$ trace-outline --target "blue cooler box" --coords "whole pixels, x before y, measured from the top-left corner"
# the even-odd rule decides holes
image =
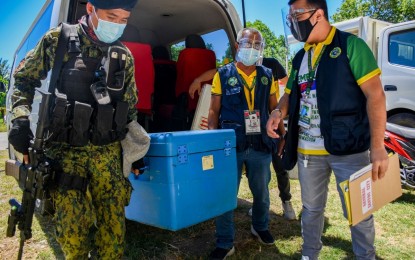
[[[144,159],[147,169],[137,178],[132,173],[129,177],[133,187],[130,203],[126,208],[126,218],[135,221],[164,229],[175,231],[204,221],[236,208],[237,204],[237,182],[236,139],[234,130],[202,130],[198,131],[187,131],[150,134],[151,138],[151,144],[149,150]]]

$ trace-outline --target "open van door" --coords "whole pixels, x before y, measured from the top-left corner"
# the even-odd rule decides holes
[[[150,49],[160,46],[166,48],[171,55],[175,45],[185,40],[187,35],[196,34],[205,37],[207,45],[215,47],[222,51],[217,54],[218,59],[224,55],[223,51],[228,47],[233,55],[237,32],[242,28],[241,20],[230,0],[140,0],[132,11],[128,26],[137,29],[133,36],[135,43],[145,45]],[[61,22],[76,23],[86,12],[86,4],[89,0],[45,0],[45,3],[16,50],[11,70],[11,75],[30,50],[34,48],[37,43],[48,30],[58,26]],[[15,82],[12,76],[6,99],[6,120],[7,130],[11,129],[11,96],[15,88]],[[32,131],[35,132],[36,124],[38,120],[38,109],[41,95],[36,95],[33,102],[30,117]],[[10,147],[9,152],[10,158],[21,161],[23,156]],[[50,74],[41,83],[41,89],[48,89]],[[150,62],[149,66],[153,67],[153,60],[150,56]],[[149,98],[148,103],[153,102],[154,96]],[[175,90],[175,82],[169,87]],[[144,79],[136,78],[137,82]]]

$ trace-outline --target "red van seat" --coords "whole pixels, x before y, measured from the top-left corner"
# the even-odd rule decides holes
[[[176,97],[185,92],[188,96],[189,87],[194,80],[196,78],[206,71],[216,68],[216,58],[215,53],[211,50],[199,48],[185,48],[180,52],[177,63],[176,95]],[[188,111],[192,111],[196,108],[198,100],[197,92],[194,99],[188,98]]]
[[[128,42],[124,41],[123,43],[131,52],[134,58],[135,72],[135,79],[138,91],[138,102],[135,107],[142,113],[150,115],[152,114],[152,99],[154,91],[154,79],[155,75],[152,57],[152,53],[151,46],[148,44],[139,43],[135,42]]]

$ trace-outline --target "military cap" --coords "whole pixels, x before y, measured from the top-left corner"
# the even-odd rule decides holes
[[[129,11],[134,7],[138,0],[88,0],[92,5],[99,9],[116,9],[120,8]]]

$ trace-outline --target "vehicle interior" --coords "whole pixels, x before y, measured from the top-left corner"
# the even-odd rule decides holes
[[[237,32],[242,26],[239,18],[235,10],[228,0],[140,0],[132,11],[128,24],[120,40],[129,48],[135,59],[136,82],[139,94],[139,101],[136,107],[139,112],[139,122],[150,132],[157,132],[189,130],[197,104],[198,95],[192,100],[187,92],[194,79],[205,71],[215,68],[222,63],[223,56],[215,49],[230,48],[233,54]],[[69,9],[68,21],[75,23],[81,17],[86,14],[86,6],[87,0],[77,0],[72,2]]]

